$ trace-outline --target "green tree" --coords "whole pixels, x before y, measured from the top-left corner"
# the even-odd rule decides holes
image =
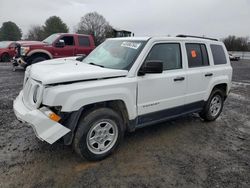
[[[13,41],[20,40],[22,36],[22,32],[21,30],[14,22],[8,21],[9,22],[4,22],[2,25],[1,29],[0,30],[0,40],[8,40]]]
[[[246,37],[241,37],[231,36],[226,37],[228,38],[223,39],[223,41],[228,51],[246,51],[250,50],[249,48],[248,50],[248,38]]]
[[[106,38],[111,37],[114,35],[113,30],[109,23],[108,23],[104,17],[96,12],[90,12],[92,13],[88,13],[82,17],[77,27],[77,33],[84,34],[88,34],[93,36],[94,38],[95,44],[98,45],[103,42]]]
[[[53,17],[50,17],[45,21],[45,25],[43,26],[44,34],[44,38],[45,38],[51,35],[51,34],[58,33],[68,33],[69,30],[67,25],[62,21],[60,17],[56,16],[51,16]]]
[[[26,37],[27,40],[32,40],[41,41],[45,39],[43,27],[36,25],[34,26],[33,26],[30,28]]]

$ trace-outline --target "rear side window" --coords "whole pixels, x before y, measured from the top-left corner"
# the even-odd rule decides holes
[[[214,61],[214,63],[215,65],[226,64],[227,62],[224,50],[222,46],[220,45],[213,45],[215,44],[211,45],[211,49]]]
[[[195,67],[208,66],[209,64],[208,55],[207,50],[205,44],[197,44],[189,43],[191,44],[186,44],[186,47],[188,59],[188,64],[190,68]]]
[[[78,36],[79,46],[88,47],[90,46],[90,42],[88,37],[80,36]]]
[[[182,67],[181,51],[180,44],[176,43],[167,43],[165,44],[158,44],[154,45],[149,54],[146,60],[158,60],[163,62],[163,70],[170,70],[177,69],[181,69]]]
[[[64,40],[65,45],[68,46],[74,46],[74,37],[72,36],[65,36],[63,37],[59,40]]]

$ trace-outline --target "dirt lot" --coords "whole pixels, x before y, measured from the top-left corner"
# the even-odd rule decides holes
[[[9,64],[0,63],[0,187],[193,187],[250,187],[250,66],[250,62],[232,62],[234,70],[233,87],[222,114],[217,121],[210,123],[203,122],[195,114],[162,124],[148,127],[126,135],[124,142],[114,154],[105,160],[95,163],[82,160],[72,151],[71,147],[65,146],[60,142],[50,145],[40,141],[35,137],[32,128],[20,123],[16,120],[12,110],[13,101],[22,87],[23,71],[12,72]]]

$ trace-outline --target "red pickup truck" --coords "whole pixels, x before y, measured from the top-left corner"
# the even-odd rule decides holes
[[[95,47],[93,37],[89,35],[77,34],[61,33],[53,34],[44,40],[40,42],[41,41],[18,41],[19,46],[17,50],[17,55],[15,59],[15,63],[21,65],[25,67],[31,64],[50,59],[55,58],[61,58],[65,57],[74,56],[88,55]]]

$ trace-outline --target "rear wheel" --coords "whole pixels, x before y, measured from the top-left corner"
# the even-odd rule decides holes
[[[203,109],[204,110],[200,113],[200,117],[204,119],[206,121],[213,121],[217,119],[222,111],[224,102],[224,92],[218,89],[215,89],[211,94]]]
[[[95,110],[94,110],[85,116],[81,118],[78,127],[77,131],[76,131],[73,145],[74,149],[80,156],[92,161],[101,160],[110,155],[119,144],[122,141],[124,133],[123,124],[122,118],[115,112],[111,109],[107,108],[100,108]]]
[[[10,57],[8,53],[4,53],[1,58],[1,61],[4,62],[9,62],[10,61]]]

